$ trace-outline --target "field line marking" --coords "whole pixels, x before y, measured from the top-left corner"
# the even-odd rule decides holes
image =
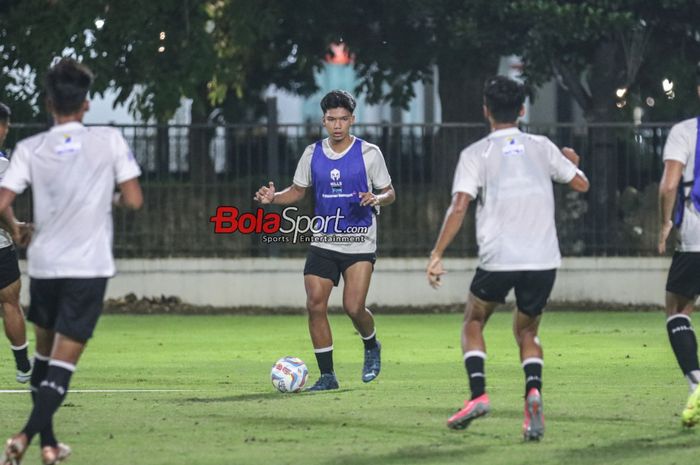
[[[155,393],[178,392],[202,392],[205,390],[195,389],[78,389],[72,390],[71,388],[70,393]],[[29,392],[28,388],[23,390],[0,390],[0,394],[12,394],[25,393]]]

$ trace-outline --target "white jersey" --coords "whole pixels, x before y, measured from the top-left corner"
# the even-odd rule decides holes
[[[14,244],[10,233],[4,229],[0,227],[0,249],[8,247]],[[9,166],[9,161],[0,151],[0,182]]]
[[[116,129],[105,127],[86,127],[76,122],[55,126],[47,131],[21,141],[16,146],[10,165],[0,185],[19,194],[31,184],[32,188],[35,231],[28,250],[28,274],[33,278],[85,278],[110,277],[116,273],[112,251],[112,199],[116,185],[139,176],[141,172],[121,133]]]
[[[379,148],[375,145],[362,140],[362,154],[367,176],[367,185],[370,192],[383,189],[391,185],[392,180],[387,169],[385,161]],[[372,214],[372,223],[368,230],[363,242],[341,243],[331,243],[319,242],[313,243],[314,246],[325,249],[345,253],[372,253],[376,252],[377,232],[377,225],[376,216]],[[298,163],[292,183],[305,188],[312,187],[312,177],[311,162],[314,150],[316,144],[311,144],[304,151]],[[353,135],[352,142],[344,152],[338,154],[332,150],[326,137],[322,142],[323,153],[330,159],[335,160],[342,158],[354,144],[355,140]]]
[[[663,160],[675,160],[683,163],[684,167],[682,182],[686,182],[694,180],[695,156],[697,137],[697,117],[680,122],[672,127],[665,144],[663,156]],[[676,250],[683,252],[700,252],[700,215],[690,199],[691,186],[686,188],[686,200],[683,219],[680,229],[680,243]]]
[[[487,271],[543,270],[559,268],[561,260],[554,216],[554,201],[552,181],[568,183],[576,176],[577,167],[562,155],[559,149],[547,137],[523,133],[515,127],[492,132],[489,136],[469,146],[461,152],[454,178],[452,193],[464,192],[478,201],[476,216],[476,232],[480,263],[479,267]]]

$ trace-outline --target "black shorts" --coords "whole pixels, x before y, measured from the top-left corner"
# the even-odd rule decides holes
[[[14,246],[12,245],[0,249],[0,289],[3,289],[16,281],[20,278],[20,273],[16,251]]]
[[[332,280],[335,286],[338,286],[340,277],[343,272],[352,265],[358,262],[366,261],[371,262],[374,267],[376,260],[376,254],[372,253],[367,253],[351,254],[338,252],[310,246],[308,250],[307,256],[304,268],[304,275],[309,274]]]
[[[30,278],[30,304],[27,319],[42,328],[53,330],[72,339],[84,342],[92,337],[98,319],[102,311],[107,282],[108,278],[72,278],[42,279]]]
[[[700,252],[675,252],[673,256],[671,265],[668,274],[666,286],[666,291],[683,296],[689,299],[694,299],[700,292]]]
[[[470,286],[471,293],[484,301],[504,303],[507,296],[511,289],[515,288],[516,305],[519,311],[533,317],[540,315],[546,304],[554,285],[556,274],[556,269],[546,270],[518,271],[486,271],[478,268]]]

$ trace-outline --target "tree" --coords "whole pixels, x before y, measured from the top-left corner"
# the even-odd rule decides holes
[[[555,77],[583,109],[586,120],[590,123],[609,122],[629,118],[629,113],[618,111],[618,89],[625,89],[624,98],[632,94],[649,93],[648,89],[640,91],[640,85],[649,85],[648,81],[640,78],[640,69],[649,68],[658,62],[667,63],[667,56],[677,56],[681,53],[697,57],[700,28],[700,13],[696,2],[684,0],[666,0],[659,2],[595,0],[583,2],[569,1],[526,0],[513,5],[513,13],[525,19],[530,26],[529,33],[523,36],[522,56],[525,66],[525,76],[531,84],[536,85]],[[587,242],[606,247],[605,251],[615,252],[615,245],[618,239],[617,178],[618,155],[614,139],[608,128],[592,126],[590,130],[590,152],[585,159],[591,178],[590,207],[588,218],[593,233]]]

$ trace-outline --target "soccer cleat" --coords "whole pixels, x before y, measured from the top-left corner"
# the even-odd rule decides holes
[[[465,407],[450,417],[447,422],[447,426],[452,429],[466,429],[472,421],[489,413],[490,409],[490,403],[488,395],[485,393],[480,396],[468,401],[465,401]]]
[[[379,374],[381,369],[381,345],[377,340],[377,346],[374,348],[365,350],[362,377],[362,381],[366,383],[370,382],[376,378]]]
[[[32,372],[32,371],[31,367],[28,371],[24,372],[17,370],[16,375],[16,381],[20,383],[25,384],[30,381]]]
[[[306,391],[310,392],[332,390],[339,389],[339,385],[337,381],[336,377],[334,373],[323,373],[314,385],[307,389]]]
[[[70,456],[72,452],[71,448],[67,445],[63,443],[58,443],[56,447],[46,446],[41,449],[41,456],[43,465],[57,465],[63,462]]]
[[[529,441],[539,441],[544,436],[544,419],[542,398],[540,392],[535,388],[531,388],[528,393],[525,400],[523,431],[524,440]]]
[[[27,437],[21,433],[8,439],[6,442],[3,454],[0,457],[0,465],[21,465],[22,459],[27,447]]]
[[[682,411],[681,418],[683,426],[688,427],[692,427],[700,422],[700,384],[690,395],[687,402],[685,409]]]

